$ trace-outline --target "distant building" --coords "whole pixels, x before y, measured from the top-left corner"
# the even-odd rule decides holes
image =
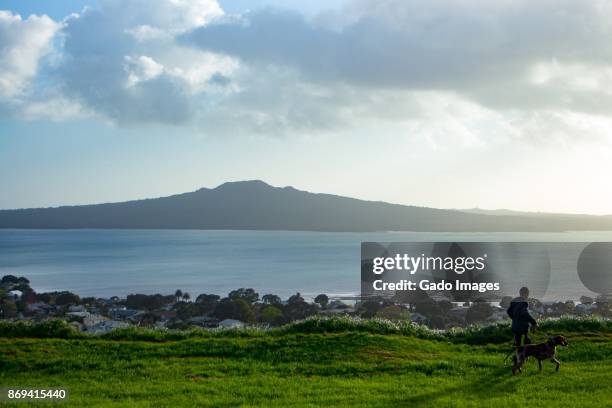
[[[51,310],[51,306],[45,303],[41,302],[35,302],[37,303],[33,303],[26,305],[26,311],[33,313],[46,313],[50,308]]]
[[[107,333],[115,329],[122,328],[130,327],[129,323],[113,320],[104,320],[92,326],[86,328],[86,331],[93,334],[102,334]]]
[[[413,323],[422,324],[426,324],[428,320],[428,318],[422,314],[417,312],[413,312],[415,313],[411,313],[410,319]]]
[[[23,295],[23,292],[19,290],[12,290],[8,292],[8,296],[10,297],[15,301],[16,301],[20,300]]]
[[[579,304],[575,306],[575,313],[581,315],[590,315],[595,308],[596,310],[596,305],[594,304]]]
[[[90,313],[85,311],[72,311],[66,313],[66,316],[71,317],[81,318],[85,318],[90,316]]]
[[[130,309],[128,309],[124,307],[120,308],[113,308],[109,309],[109,314],[112,319],[124,320],[129,318],[141,312],[140,310]]]
[[[245,323],[241,321],[232,319],[225,319],[221,321],[220,321],[218,326],[222,328],[240,328],[245,326]]]
[[[220,324],[219,319],[217,319],[213,317],[205,316],[197,316],[189,319],[187,322],[204,328],[215,328],[219,326]],[[226,319],[226,320],[230,320],[241,323],[243,323],[239,321],[230,319]]]
[[[108,319],[98,314],[94,314],[90,313],[89,315],[83,318],[83,324],[86,330],[88,327],[92,327],[104,321],[108,320]]]

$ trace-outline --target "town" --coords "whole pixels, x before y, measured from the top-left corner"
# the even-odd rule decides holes
[[[114,329],[134,326],[183,330],[197,327],[209,329],[251,326],[266,327],[278,326],[316,315],[346,315],[364,318],[377,318],[409,321],[435,329],[448,329],[478,324],[485,325],[507,320],[506,310],[512,298],[507,295],[498,302],[479,300],[468,302],[452,302],[441,292],[428,292],[419,290],[408,293],[404,292],[391,298],[345,299],[332,299],[324,294],[318,295],[309,303],[299,292],[284,300],[273,294],[260,295],[253,288],[242,288],[231,291],[226,297],[202,293],[194,298],[188,293],[177,289],[173,294],[163,295],[130,294],[126,298],[112,297],[108,298],[82,297],[68,291],[38,293],[33,290],[27,278],[7,275],[0,280],[0,319],[12,321],[27,321],[38,322],[53,319],[65,320],[77,330],[94,334],[106,333]],[[542,302],[536,299],[529,299],[531,313],[538,317],[589,316],[612,317],[612,298],[601,295],[596,298],[582,296],[579,302],[571,301]]]

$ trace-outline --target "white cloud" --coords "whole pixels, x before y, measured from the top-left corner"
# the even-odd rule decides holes
[[[566,0],[518,1],[354,0],[340,11],[307,17],[297,12],[268,8],[239,15],[226,15],[215,0],[100,0],[97,6],[58,23],[44,16],[25,19],[6,12],[0,14],[1,52],[0,95],[20,101],[1,111],[20,112],[26,117],[43,116],[67,118],[85,114],[95,115],[119,124],[137,125],[158,122],[193,127],[213,133],[309,134],[378,125],[381,130],[420,135],[437,149],[451,143],[478,148],[484,144],[547,138],[558,140],[576,137],[605,138],[612,110],[612,53],[607,40],[612,37],[612,6],[610,2]],[[62,57],[40,69],[42,57],[52,50],[54,41]],[[43,90],[34,87],[39,72],[44,73]]]
[[[0,97],[12,99],[21,97],[27,91],[31,81],[35,79],[41,58],[53,50],[51,42],[53,37],[61,26],[45,15],[41,16],[33,15],[24,20],[20,15],[13,14],[9,11],[0,11]]]
[[[63,94],[86,108],[120,124],[131,124],[154,122],[187,125],[191,123],[216,87],[207,85],[216,76],[228,76],[237,66],[235,59],[178,44],[174,40],[177,35],[209,23],[224,14],[215,0],[184,1],[180,0],[168,0],[153,2],[134,0],[127,2],[115,0],[100,1],[99,7],[86,10],[78,17],[67,21],[62,33],[65,38],[63,49],[64,61],[53,73]]]
[[[64,121],[76,118],[89,117],[95,117],[96,113],[88,111],[82,106],[73,100],[65,98],[61,95],[50,94],[45,97],[30,101],[29,103],[23,105],[19,113],[19,117],[29,120],[33,120],[43,118],[49,119],[53,121]]]
[[[147,81],[159,76],[164,72],[164,66],[158,63],[150,57],[146,56],[133,57],[129,56],[124,57],[126,64],[125,68],[128,75],[127,78],[127,86],[131,87],[141,82]]]
[[[126,29],[125,32],[129,34],[134,37],[137,41],[141,42],[152,41],[158,41],[169,40],[173,38],[172,34],[158,28],[143,24],[135,27]]]
[[[612,51],[608,44],[612,34],[612,3],[599,1],[588,2],[573,0],[511,1],[367,0],[353,2],[336,17],[341,26],[308,19],[296,12],[265,9],[246,14],[243,20],[227,20],[201,27],[185,35],[184,39],[206,50],[234,56],[253,66],[272,64],[294,68],[306,80],[321,84],[331,84],[341,81],[359,87],[453,92],[487,106],[497,108],[548,108],[557,106],[584,111],[598,110],[601,105],[597,99],[602,90],[595,86],[590,94],[582,94],[574,99],[559,100],[566,94],[564,89],[542,82],[535,84],[532,80],[533,70],[544,61],[554,60],[565,66],[589,66],[598,74],[612,70]],[[607,109],[612,101],[606,100]]]

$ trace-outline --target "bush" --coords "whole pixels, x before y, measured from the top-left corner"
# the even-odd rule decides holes
[[[217,329],[209,330],[198,328],[187,330],[150,329],[133,327],[117,329],[102,335],[92,335],[76,331],[66,322],[59,320],[53,320],[37,323],[0,321],[0,337],[68,338],[102,338],[112,340],[148,341],[158,342],[183,340],[192,338],[213,337],[252,337],[266,335],[325,333],[357,332],[384,335],[399,335],[458,343],[477,344],[497,344],[512,341],[509,323],[501,323],[485,326],[473,326],[442,331],[430,329],[425,326],[405,321],[391,321],[377,318],[367,319],[346,316],[334,317],[314,316],[301,321],[288,324],[278,328],[264,329],[259,328]],[[581,318],[564,317],[560,318],[541,320],[539,327],[539,336],[549,334],[591,332],[612,333],[612,320],[590,317]]]
[[[44,322],[34,323],[23,321],[14,322],[0,321],[0,337],[12,337],[47,338],[59,338],[68,339],[85,337],[84,334],[76,330],[66,322],[62,320],[49,320]]]
[[[350,332],[364,332],[374,334],[392,334],[412,336],[423,338],[437,339],[444,340],[442,332],[430,329],[425,326],[419,325],[406,321],[392,321],[378,318],[366,319],[355,317],[344,316],[336,317],[325,317],[315,316],[301,321],[288,324],[278,329],[279,333],[327,333]]]

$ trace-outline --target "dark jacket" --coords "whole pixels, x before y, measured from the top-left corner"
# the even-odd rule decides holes
[[[527,332],[529,328],[529,324],[536,325],[535,319],[529,314],[527,301],[520,297],[513,299],[508,309],[507,308],[507,313],[512,320],[512,331],[520,333]]]

